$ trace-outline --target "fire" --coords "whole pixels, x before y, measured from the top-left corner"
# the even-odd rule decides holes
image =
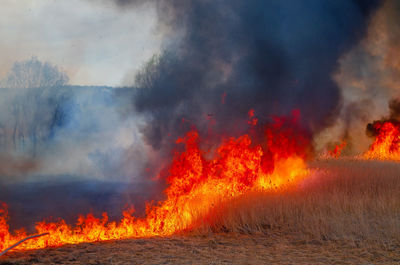
[[[372,132],[375,137],[374,141],[367,152],[363,156],[368,159],[391,160],[400,160],[400,123],[395,121],[387,121],[377,121],[367,127],[367,130]]]
[[[340,157],[341,154],[343,150],[347,145],[348,144],[344,141],[343,140],[340,144],[336,145],[333,149],[328,151],[330,157],[336,158]]]
[[[309,173],[305,161],[308,151],[309,143],[308,138],[297,126],[298,113],[294,113],[293,117],[287,118],[274,118],[274,123],[266,127],[263,143],[255,143],[248,134],[235,138],[227,138],[213,151],[203,151],[201,147],[202,141],[197,131],[190,131],[185,137],[178,139],[176,143],[184,145],[184,151],[175,153],[167,179],[168,187],[164,190],[166,200],[153,204],[147,204],[145,218],[135,218],[133,210],[123,212],[123,218],[118,222],[110,222],[105,212],[101,218],[97,218],[90,214],[79,217],[75,226],[67,225],[62,219],[56,222],[39,222],[36,226],[37,233],[49,233],[48,235],[26,241],[16,248],[21,250],[41,248],[86,242],[139,237],[165,236],[194,228],[215,204],[245,193],[249,191],[281,188],[290,183],[296,183],[305,178]],[[7,208],[3,205],[0,220],[0,248],[5,249],[27,236],[26,232],[22,230],[10,233],[7,221]]]
[[[248,114],[249,118],[248,124],[253,126],[257,125],[258,121],[259,120],[255,117],[255,113],[254,109],[250,109],[252,110],[249,110]]]

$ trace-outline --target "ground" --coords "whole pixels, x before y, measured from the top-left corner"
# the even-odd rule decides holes
[[[213,234],[207,235],[178,236],[162,238],[134,239],[63,246],[58,248],[51,248],[33,251],[12,252],[0,257],[0,264],[141,264],[400,264],[400,246],[374,246],[370,244],[364,247],[355,243],[306,241],[293,240],[289,237],[276,236],[261,234],[246,235],[229,233],[217,235]]]

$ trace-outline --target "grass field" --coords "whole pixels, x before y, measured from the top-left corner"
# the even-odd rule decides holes
[[[90,244],[73,245],[56,248],[22,252],[12,252],[0,258],[0,264],[50,264],[55,263],[78,264],[257,264],[272,263],[295,264],[400,264],[400,164],[391,162],[367,161],[344,159],[315,161],[310,165],[312,171],[311,176],[298,186],[269,192],[253,192],[223,203],[218,204],[205,216],[199,217],[196,229],[172,237],[122,240]]]
[[[321,241],[342,240],[356,244],[372,242],[384,245],[400,244],[400,165],[396,163],[372,161],[340,160],[317,161],[312,165],[313,171],[311,177],[307,179],[298,187],[290,187],[284,191],[258,192],[247,194],[216,206],[203,223],[200,230],[219,232],[224,231],[247,233],[277,233],[295,236],[302,240],[312,241],[316,240]]]

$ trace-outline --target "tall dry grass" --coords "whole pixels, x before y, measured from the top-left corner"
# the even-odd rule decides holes
[[[217,205],[205,217],[201,218],[198,232],[210,231],[217,232],[227,232],[225,231],[252,233],[261,232],[265,233],[289,235],[305,240],[319,240],[323,241],[332,240],[344,240],[357,243],[373,241],[387,245],[398,245],[400,241],[400,164],[387,162],[346,160],[315,161],[311,166],[314,173],[297,187],[292,186],[285,189],[266,192],[254,192]]]

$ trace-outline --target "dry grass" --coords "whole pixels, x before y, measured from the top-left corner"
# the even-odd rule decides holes
[[[301,240],[312,241],[345,241],[353,244],[378,243],[388,247],[400,244],[400,165],[395,163],[372,161],[338,160],[334,161],[325,160],[314,162],[312,176],[306,180],[299,187],[289,187],[285,191],[255,192],[218,205],[211,211],[207,217],[201,220],[201,225],[198,232],[211,231],[215,232],[226,231],[252,233],[260,232],[270,234],[292,235]]]
[[[400,252],[395,249],[384,249],[378,246],[361,247],[349,246],[332,242],[318,243],[308,243],[287,237],[228,233],[223,235],[213,234],[198,236],[178,236],[162,238],[134,239],[93,243],[89,243],[30,251],[8,253],[0,258],[0,265],[55,264],[119,264],[123,265],[130,264],[256,264],[395,264],[400,264]]]

